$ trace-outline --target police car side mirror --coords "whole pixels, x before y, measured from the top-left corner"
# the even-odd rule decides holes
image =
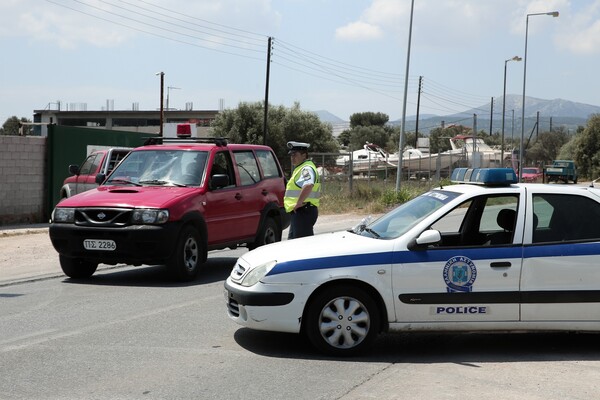
[[[428,245],[436,244],[441,242],[441,233],[437,230],[430,229],[423,232],[416,238],[412,240],[408,245],[408,250],[421,250],[427,248]]]

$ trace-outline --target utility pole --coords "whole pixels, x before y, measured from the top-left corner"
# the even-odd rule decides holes
[[[494,99],[495,98],[491,97],[491,101],[490,118],[490,124],[489,133],[490,137],[492,135],[493,119],[493,111]]]
[[[160,75],[160,119],[159,136],[162,137],[163,135],[164,112],[164,77],[165,73],[161,71],[161,72],[156,73],[156,75]]]
[[[419,148],[418,147],[419,124],[419,118],[420,102],[422,87],[422,80],[423,76],[419,76],[418,91],[417,107],[416,116],[415,137],[415,149]]]
[[[539,114],[540,116],[539,110],[536,115],[536,140],[538,139],[539,133]]]
[[[265,94],[264,109],[263,134],[263,144],[266,145],[267,143],[268,125],[268,121],[269,91],[270,69],[271,55],[272,41],[272,37],[268,37],[267,59],[266,78]]]
[[[479,168],[480,164],[478,160],[476,160],[476,155],[478,158],[479,152],[478,154],[476,146],[477,130],[477,114],[473,114],[473,118],[472,139],[472,156],[471,167],[474,168]],[[468,158],[468,153],[467,156]]]

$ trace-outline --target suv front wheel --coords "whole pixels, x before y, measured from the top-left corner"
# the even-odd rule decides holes
[[[73,258],[59,255],[59,261],[64,274],[71,278],[76,279],[82,279],[91,277],[97,269],[98,263],[93,262],[78,258]]]
[[[197,229],[189,225],[183,228],[180,234],[177,242],[173,259],[168,263],[168,267],[177,279],[183,281],[189,281],[195,278],[203,265],[204,255],[205,249],[200,235]]]

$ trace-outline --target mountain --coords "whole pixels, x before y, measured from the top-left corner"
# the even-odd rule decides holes
[[[313,113],[317,115],[321,122],[327,122],[333,124],[331,125],[339,124],[343,124],[348,122],[346,121],[345,121],[333,114],[325,110],[320,110],[318,111],[313,111]]]
[[[580,126],[584,126],[591,114],[600,113],[600,107],[561,99],[547,100],[530,97],[525,98],[525,130],[529,136],[535,127],[539,111],[539,130],[541,131],[553,129],[559,127],[574,131]],[[419,116],[419,132],[427,134],[432,129],[444,125],[459,124],[470,127],[474,125],[474,114],[477,115],[477,130],[490,133],[490,117],[491,104],[489,102],[478,107],[454,114],[443,116]],[[506,95],[505,133],[510,135],[521,130],[521,112],[522,96],[516,95]],[[493,117],[491,123],[491,129],[493,133],[501,132],[502,126],[502,96],[494,99]],[[405,130],[410,131],[415,129],[416,123],[415,118],[407,116]],[[391,125],[399,126],[402,120],[390,121]]]
[[[600,113],[600,107],[561,99],[547,100],[530,97],[526,97],[525,102],[525,118],[535,118],[539,111],[540,116],[551,117],[565,117],[587,119],[591,113]],[[516,95],[506,95],[506,111],[508,116],[509,112],[514,109],[520,116],[521,112],[522,96]],[[484,115],[487,114],[489,119],[489,112],[491,105],[489,102],[479,107],[453,115],[454,116],[463,117],[466,115],[480,114]],[[494,115],[501,116],[502,104],[502,97],[494,99]]]

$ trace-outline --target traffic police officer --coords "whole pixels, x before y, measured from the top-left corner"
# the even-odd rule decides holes
[[[288,239],[297,238],[314,235],[313,227],[318,217],[318,209],[320,197],[320,181],[316,166],[308,157],[308,152],[309,144],[300,142],[290,141],[287,145],[294,169],[290,179],[287,184],[284,200],[284,205],[287,212],[292,214]]]

